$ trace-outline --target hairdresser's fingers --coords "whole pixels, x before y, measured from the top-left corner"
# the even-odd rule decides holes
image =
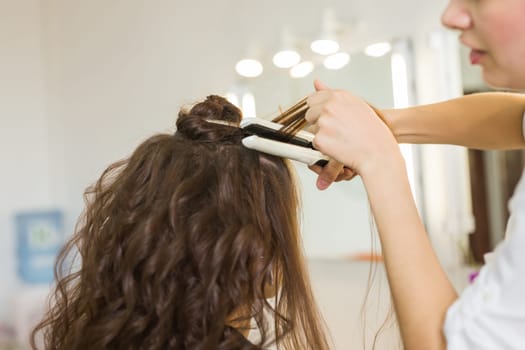
[[[314,79],[314,87],[316,91],[316,92],[307,97],[307,104],[311,107],[317,104],[322,104],[326,102],[330,96],[331,94],[332,89],[330,89],[327,85],[320,81],[321,80],[316,79],[315,81]]]
[[[321,91],[315,92],[308,96],[306,101],[309,108],[311,108],[317,105],[323,105],[327,103],[331,97],[334,91],[330,90],[325,90]]]
[[[338,177],[341,172],[343,171],[344,165],[334,160],[330,160],[321,170],[318,175],[319,175],[317,180],[316,185],[319,190],[324,190],[330,186]]]
[[[315,125],[315,124],[320,116],[324,106],[323,104],[316,104],[309,107],[305,114],[305,120],[309,123],[313,125]]]
[[[314,134],[317,133],[318,129],[318,126],[314,124],[312,124],[308,125],[305,129],[305,131],[307,131]]]
[[[327,90],[331,89],[328,86],[318,79],[315,79],[314,82],[314,87],[316,91]]]
[[[308,168],[317,174],[319,174],[322,170],[322,166],[318,165],[314,165],[316,164],[312,165],[309,165]]]
[[[320,80],[316,79],[315,81],[314,79],[314,88],[317,91],[308,97],[307,102],[310,107],[315,105],[318,104],[324,104],[330,97],[333,90],[328,87],[327,85],[320,81]]]
[[[357,174],[352,170],[350,168],[344,167],[338,175],[334,182],[347,181],[348,181],[354,178]],[[321,173],[323,169],[323,167],[319,165],[312,165],[308,168],[317,174]]]
[[[348,168],[344,167],[337,177],[335,181],[335,182],[346,181],[353,179],[357,174],[352,170]]]

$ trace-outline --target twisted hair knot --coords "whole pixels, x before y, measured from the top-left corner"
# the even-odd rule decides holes
[[[181,136],[188,140],[214,143],[218,142],[235,144],[240,142],[244,134],[238,126],[242,117],[241,111],[234,105],[222,97],[214,95],[209,95],[206,100],[195,105],[188,111],[180,111],[176,124],[177,129],[176,136]],[[212,122],[217,120],[219,123]]]

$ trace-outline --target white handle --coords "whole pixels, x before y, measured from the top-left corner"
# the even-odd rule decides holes
[[[304,147],[267,139],[254,135],[243,138],[242,142],[245,147],[262,152],[274,155],[291,159],[310,165],[318,163],[323,166],[329,159],[329,157],[318,151]]]

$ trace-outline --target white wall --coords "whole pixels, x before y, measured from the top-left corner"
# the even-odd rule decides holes
[[[15,252],[15,236],[13,230],[13,214],[20,210],[49,208],[55,204],[50,185],[52,173],[49,149],[49,123],[46,105],[47,100],[45,68],[43,62],[43,44],[41,36],[41,16],[39,0],[25,0],[15,1],[1,0],[0,5],[0,158],[1,163],[0,180],[0,310],[0,323],[6,316],[5,307],[9,298],[13,295],[19,282],[16,277]]]
[[[50,118],[56,135],[53,156],[60,155],[63,159],[63,173],[53,185],[64,188],[64,204],[71,222],[82,208],[81,194],[86,186],[95,180],[108,164],[128,155],[142,139],[155,132],[164,131],[172,126],[180,105],[185,102],[192,102],[211,92],[221,92],[222,83],[231,76],[230,72],[215,69],[211,66],[194,69],[190,73],[187,68],[205,57],[209,57],[209,50],[220,38],[211,38],[212,45],[203,45],[204,40],[197,35],[187,36],[181,29],[192,28],[187,18],[189,11],[177,11],[169,2],[161,10],[157,7],[144,7],[139,3],[96,1],[74,3],[67,1],[48,1],[45,6],[47,29],[46,33],[48,69],[53,72],[55,91],[60,98],[54,106],[56,112]],[[228,54],[213,60],[220,66],[224,65],[221,60],[228,60]]]

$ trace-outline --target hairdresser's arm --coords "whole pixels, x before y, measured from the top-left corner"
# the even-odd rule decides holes
[[[525,95],[516,93],[491,92],[474,94],[438,103],[418,106],[401,109],[388,109],[382,110],[384,117],[399,143],[430,144],[452,144],[481,149],[515,149],[525,147],[522,126],[525,109]],[[317,187],[322,190],[328,188],[334,180],[338,181],[351,179],[354,175],[347,170],[343,171],[343,164],[332,161],[323,168],[316,166],[310,168],[319,175],[317,182]],[[316,80],[315,85],[317,90],[322,89],[323,84]]]
[[[406,349],[446,349],[445,341],[442,331],[446,313],[451,304],[456,300],[457,294],[438,261],[427,234],[419,217],[410,189],[404,164],[399,153],[384,161],[368,168],[361,176],[365,185],[380,237],[386,269],[403,340]]]
[[[399,143],[434,144],[452,144],[481,149],[513,149],[525,147],[522,129],[523,115],[525,111],[525,94],[494,92],[492,93],[478,93],[438,103],[407,108],[383,110],[384,115],[388,122]]]
[[[310,107],[305,118],[319,128],[313,143],[317,148],[355,171],[361,176],[367,192],[380,237],[388,277],[404,344],[406,349],[445,349],[445,341],[442,331],[446,311],[458,296],[437,259],[420,219],[412,196],[403,159],[396,141],[388,128],[362,100],[346,92],[329,90],[325,87],[319,86],[319,91],[308,99]]]

